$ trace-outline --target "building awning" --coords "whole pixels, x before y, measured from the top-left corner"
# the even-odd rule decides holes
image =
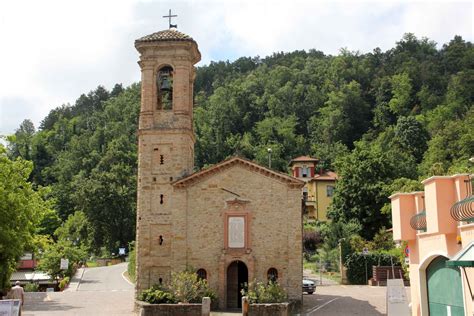
[[[26,282],[49,283],[52,281],[50,276],[47,274],[43,272],[39,271],[16,271],[18,272],[13,272],[10,278],[11,283],[12,282],[19,281],[23,283]]]
[[[473,241],[455,255],[452,259],[447,261],[446,264],[449,267],[474,267],[474,241]]]

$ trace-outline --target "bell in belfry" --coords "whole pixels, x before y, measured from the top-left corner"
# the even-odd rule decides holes
[[[159,80],[159,89],[162,91],[171,91],[172,89],[172,73],[170,67],[165,67],[160,70],[158,78]]]
[[[167,74],[162,74],[161,79],[161,83],[160,90],[163,91],[170,91],[171,89],[171,84],[170,79],[168,74],[166,73]]]

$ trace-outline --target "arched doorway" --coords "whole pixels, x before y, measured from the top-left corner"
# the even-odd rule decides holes
[[[459,268],[449,267],[445,266],[448,259],[442,256],[438,256],[428,266],[426,270],[426,274],[428,298],[429,315],[433,316],[444,315],[452,315],[450,316],[464,315],[462,281]]]
[[[227,267],[227,308],[241,308],[241,300],[242,296],[241,291],[243,289],[244,283],[248,283],[248,271],[247,267],[244,262],[240,261],[234,261]]]

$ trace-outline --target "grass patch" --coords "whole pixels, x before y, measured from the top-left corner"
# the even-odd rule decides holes
[[[96,261],[87,261],[86,264],[86,266],[90,268],[95,267],[99,266],[98,265]]]
[[[323,271],[321,274],[324,278],[329,279],[338,283],[341,283],[341,276],[340,272],[333,272]],[[320,273],[317,263],[311,262],[304,260],[303,264],[303,268],[309,270],[315,275],[319,277]]]
[[[123,274],[124,277],[130,282],[134,284],[135,282],[136,281],[132,280],[128,272],[129,271],[125,271]]]

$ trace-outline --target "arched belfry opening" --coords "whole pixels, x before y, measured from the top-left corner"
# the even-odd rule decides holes
[[[157,86],[157,110],[171,110],[173,107],[173,68],[170,66],[162,66],[157,72],[157,76],[156,80]]]
[[[227,308],[241,308],[242,291],[248,282],[248,270],[246,264],[240,260],[236,260],[229,265],[227,269]]]

